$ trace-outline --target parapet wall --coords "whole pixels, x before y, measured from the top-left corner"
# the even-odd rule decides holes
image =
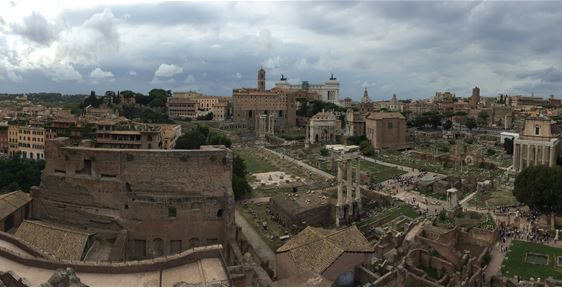
[[[13,245],[24,251],[29,254],[35,257],[44,258],[46,258],[44,254],[33,247],[24,242],[10,234],[3,232],[0,231],[0,240],[4,241]]]
[[[201,259],[210,258],[221,258],[222,245],[212,245],[210,246],[193,248],[178,254],[146,260],[138,261],[116,262],[111,263],[107,262],[97,262],[77,261],[57,260],[34,257],[20,254],[2,247],[0,247],[0,257],[10,260],[29,267],[53,270],[71,267],[77,272],[87,273],[116,274],[134,273],[156,271],[196,262]]]

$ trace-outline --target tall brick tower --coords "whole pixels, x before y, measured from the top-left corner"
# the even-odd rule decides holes
[[[265,91],[265,82],[266,80],[265,75],[265,71],[262,66],[258,71],[258,91],[263,92]]]
[[[478,103],[480,99],[480,90],[478,86],[474,87],[472,91],[472,95],[470,99],[470,107],[473,109],[477,108]]]

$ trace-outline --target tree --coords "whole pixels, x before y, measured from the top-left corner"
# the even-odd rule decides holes
[[[96,108],[99,107],[100,102],[96,96],[94,91],[92,91],[92,92],[83,102],[81,106],[81,108],[85,108],[86,107],[91,106]]]
[[[212,112],[208,113],[204,115],[201,115],[196,117],[196,120],[212,120],[214,116]]]
[[[251,187],[248,183],[246,177],[247,173],[247,169],[244,160],[238,155],[234,155],[233,162],[232,185],[233,192],[234,194],[234,198],[237,200],[243,199],[248,196],[251,192]]]
[[[321,156],[325,156],[324,157],[329,155],[329,150],[324,147],[321,149],[320,148],[320,152],[319,150]]]
[[[179,137],[176,142],[175,149],[200,149],[200,146],[206,144],[206,136],[198,130],[194,128],[194,130],[188,132]]]
[[[373,156],[375,153],[374,149],[369,140],[362,140],[360,144],[360,150],[364,156]]]
[[[116,98],[116,93],[113,91],[109,91],[109,90],[105,92],[105,97],[109,97],[110,100],[111,98],[111,103],[114,103]]]
[[[505,138],[503,146],[506,153],[506,154],[511,155],[513,154],[513,150],[514,146],[513,139],[509,138]]]
[[[223,145],[227,147],[230,147],[232,143],[229,137],[223,133],[211,130],[207,125],[200,125],[198,124],[190,131],[186,133],[179,137],[176,143],[175,149],[200,149],[200,145]]]
[[[447,120],[447,121],[443,123],[443,129],[446,130],[450,130],[452,128],[453,124],[451,120]]]
[[[45,165],[45,160],[34,160],[22,158],[17,153],[14,157],[7,159],[0,159],[0,194],[20,189],[28,193],[32,186],[36,186],[40,184],[40,180],[41,172]]]
[[[477,127],[477,122],[475,118],[473,117],[466,117],[464,121],[464,123],[467,128],[471,130]]]
[[[478,117],[478,125],[482,127],[483,126],[487,126],[489,116],[487,112],[485,111],[480,111],[478,114],[477,119]]]
[[[557,166],[549,167],[540,165],[542,166],[532,166],[527,168],[520,172],[515,181],[513,193],[517,200],[518,201],[527,205],[531,208],[537,210],[542,213],[562,212],[562,188],[562,166]]]

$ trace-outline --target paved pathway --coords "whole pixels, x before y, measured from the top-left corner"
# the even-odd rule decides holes
[[[331,175],[331,174],[314,167],[300,160],[298,160],[286,155],[270,149],[264,147],[260,147],[264,150],[283,158],[283,159],[296,164],[308,170],[325,178],[330,179],[335,179],[335,176]]]
[[[489,282],[492,276],[498,275],[499,271],[500,273],[502,263],[504,259],[506,252],[501,252],[501,248],[500,248],[502,244],[499,240],[493,247],[490,253],[491,259],[485,271],[485,273],[486,281]],[[503,244],[503,247],[509,247],[509,246],[511,242],[511,238],[507,238],[505,244]]]
[[[237,225],[241,227],[243,233],[252,246],[257,255],[262,262],[267,262],[269,267],[274,271],[276,260],[275,254],[273,250],[269,246],[254,229],[248,221],[240,214],[238,210],[235,210],[235,221]]]
[[[269,202],[271,197],[258,197],[254,198],[243,200],[240,202],[255,203],[267,203]]]
[[[466,205],[462,205],[466,203],[468,204],[467,202],[475,196],[477,192],[476,191],[470,194],[459,202],[460,207],[461,206],[465,206]]]
[[[419,171],[417,169],[409,167],[391,163],[378,160],[369,157],[361,156],[360,155],[361,159],[362,159],[367,161],[385,166],[396,168],[403,171],[408,172],[415,172],[419,173]]]

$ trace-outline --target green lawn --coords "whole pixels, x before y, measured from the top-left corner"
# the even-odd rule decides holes
[[[396,168],[378,164],[365,160],[361,160],[360,165],[361,165],[360,170],[367,171],[370,176],[374,178],[376,183],[378,183],[389,179],[395,176],[407,173]]]
[[[475,194],[473,198],[468,202],[471,206],[487,208],[488,207],[507,206],[514,205],[518,204],[518,202],[512,192],[513,191],[501,190],[496,190],[492,191],[488,191],[482,192]]]
[[[236,149],[234,152],[235,154],[241,156],[244,161],[246,165],[247,169],[250,174],[255,173],[259,173],[275,171],[280,171],[277,167],[267,162],[262,160],[256,156],[256,152],[251,149]]]
[[[511,244],[508,252],[502,264],[502,273],[504,276],[513,277],[516,275],[523,279],[529,280],[531,276],[536,279],[539,277],[543,280],[551,276],[555,279],[562,279],[562,267],[556,265],[557,257],[562,255],[562,248],[556,248],[541,244],[517,240],[514,240]],[[546,265],[525,263],[525,256],[527,252],[531,252],[548,255],[550,264]]]

